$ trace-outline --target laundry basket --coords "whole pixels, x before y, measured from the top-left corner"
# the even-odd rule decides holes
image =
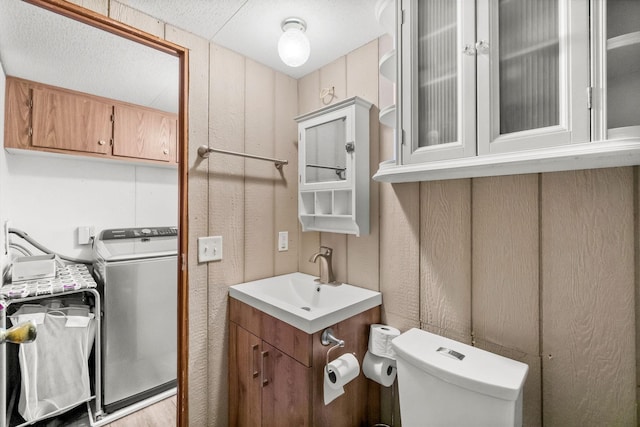
[[[40,305],[25,304],[9,318],[16,324],[31,320],[37,323],[37,339],[32,343],[20,345],[18,355],[21,374],[21,387],[18,411],[25,421],[33,421],[61,413],[91,398],[88,361],[95,335],[95,318],[87,306],[50,308]]]

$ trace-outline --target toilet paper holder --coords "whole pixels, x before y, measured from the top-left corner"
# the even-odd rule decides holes
[[[344,340],[339,339],[334,336],[332,328],[328,328],[323,331],[321,338],[321,342],[323,346],[327,346],[333,344],[332,348],[329,348],[326,354],[326,359],[325,368],[330,375],[329,368],[329,356],[332,350],[341,347],[345,346]]]

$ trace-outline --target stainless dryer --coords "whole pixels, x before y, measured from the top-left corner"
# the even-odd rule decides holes
[[[104,412],[112,412],[153,396],[176,386],[177,340],[177,228],[173,227],[105,229],[96,239],[93,246],[94,260],[94,271],[102,297],[103,320],[102,325],[102,376]]]

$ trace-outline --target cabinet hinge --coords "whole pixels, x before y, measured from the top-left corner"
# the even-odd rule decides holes
[[[587,107],[588,109],[592,109],[593,93],[593,87],[588,87],[587,90]]]
[[[406,10],[402,9],[401,14],[401,24],[404,24],[405,22],[405,11]]]
[[[401,130],[401,145],[405,145],[406,141],[406,134],[405,130]]]

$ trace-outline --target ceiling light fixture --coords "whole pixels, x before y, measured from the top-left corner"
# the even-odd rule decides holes
[[[283,21],[281,26],[283,33],[280,37],[278,43],[278,52],[281,59],[285,64],[291,67],[298,67],[304,64],[310,56],[310,42],[305,34],[306,28],[306,24],[301,18],[288,18]]]

